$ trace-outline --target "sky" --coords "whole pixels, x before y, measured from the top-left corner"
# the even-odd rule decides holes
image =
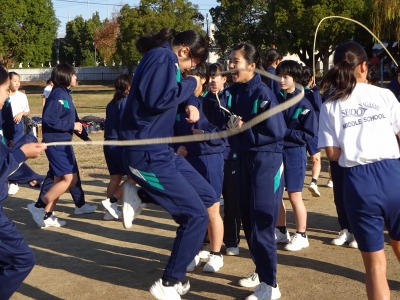
[[[99,12],[100,18],[102,20],[111,17],[113,12],[118,12],[123,5],[127,4],[134,6],[139,4],[140,0],[102,0],[53,0],[53,5],[55,10],[56,16],[61,22],[60,26],[58,30],[59,35],[65,33],[65,25],[68,21],[72,20],[77,16],[81,15],[85,20],[90,19],[95,12]],[[217,0],[189,0],[194,4],[198,5],[200,11],[204,16],[208,12],[210,8],[217,6]]]

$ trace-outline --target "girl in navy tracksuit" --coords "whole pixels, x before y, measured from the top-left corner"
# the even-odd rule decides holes
[[[67,141],[71,141],[74,131],[82,133],[82,124],[76,121],[76,110],[69,89],[77,84],[77,77],[74,69],[71,65],[65,64],[60,64],[53,68],[51,78],[54,84],[52,91],[46,101],[43,111],[42,119],[43,141],[47,143],[52,142]],[[38,207],[39,203],[29,205],[28,208],[39,227],[50,227],[48,226],[60,227],[66,225],[65,221],[60,220],[53,215],[53,211],[59,198],[66,190],[75,185],[77,178],[77,166],[75,157],[72,146],[51,146],[46,151],[46,155],[49,161],[50,168],[54,175],[54,182],[52,186],[42,199],[45,207]]]
[[[184,156],[195,169],[208,181],[215,191],[217,204],[208,209],[209,219],[208,236],[210,240],[211,251],[207,258],[207,262],[203,269],[206,272],[217,272],[223,265],[223,258],[221,254],[221,249],[223,237],[223,222],[220,213],[220,209],[219,202],[222,191],[223,173],[223,154],[226,142],[224,138],[207,141],[190,143],[178,144],[177,154]],[[189,71],[189,74],[198,75],[201,79],[202,85],[196,89],[195,94],[200,100],[200,107],[199,105],[200,116],[199,121],[194,124],[185,122],[185,117],[186,113],[184,111],[178,112],[174,128],[174,134],[178,136],[196,134],[218,132],[220,129],[208,121],[203,112],[202,105],[202,98],[207,94],[204,87],[207,82],[207,66],[201,63],[195,70]],[[199,264],[201,258],[197,256],[188,268],[188,271],[192,271],[195,266]]]
[[[8,300],[28,275],[34,266],[34,255],[17,229],[13,221],[7,218],[4,212],[2,203],[7,197],[7,177],[13,172],[28,158],[33,158],[38,156],[45,148],[44,144],[31,143],[25,144],[20,147],[16,145],[12,150],[7,147],[0,127],[0,181],[1,185],[0,192],[0,263],[0,300]],[[2,108],[8,95],[10,81],[6,70],[0,66],[0,109]]]
[[[263,60],[263,67],[265,71],[274,75],[276,75],[276,68],[281,61],[282,61],[283,57],[282,53],[277,49],[276,48],[272,48],[268,50],[267,51]],[[278,81],[272,79],[267,77],[263,77],[263,80],[267,85],[274,93],[276,95],[278,95],[281,89]]]
[[[283,191],[282,162],[282,155],[283,139],[286,128],[282,113],[278,113],[248,130],[233,137],[236,141],[232,146],[237,148],[238,152],[239,170],[238,181],[243,228],[260,282],[254,292],[248,299],[270,299],[272,292],[276,298],[281,296],[276,281],[276,272],[277,258],[275,238],[275,226]],[[215,124],[227,124],[231,127],[239,127],[259,114],[277,105],[275,94],[262,82],[261,76],[253,72],[260,57],[254,46],[248,43],[233,46],[230,56],[230,69],[239,69],[231,73],[233,84],[223,91],[220,101],[222,106],[226,106],[235,116],[231,116],[220,108],[215,94],[208,93],[203,105],[207,118]]]
[[[117,205],[118,200],[114,195],[117,191],[119,189],[122,178],[125,173],[121,157],[122,157],[122,148],[118,146],[107,146],[109,145],[103,147],[104,155],[110,176],[110,180],[107,189],[107,198],[101,202],[109,214],[105,214],[104,219],[119,219],[122,213],[118,210]],[[119,140],[119,125],[126,102],[131,86],[132,79],[130,75],[122,74],[117,77],[114,82],[115,92],[112,100],[107,104],[106,111],[106,117],[104,125],[104,140]]]
[[[316,117],[317,123],[317,129],[318,127],[319,114],[322,103],[322,99],[319,87],[314,84],[314,78],[311,67],[303,67],[303,73],[302,84],[304,88],[305,93],[305,97],[308,99],[312,106]],[[318,187],[317,182],[321,169],[321,159],[320,150],[318,147],[318,134],[316,134],[312,140],[308,142],[306,148],[311,158],[312,162],[312,171],[311,175],[312,179],[308,189],[311,193],[313,197],[320,197],[320,193]]]
[[[198,99],[191,98],[199,80],[194,75],[182,80],[181,72],[193,68],[198,64],[205,61],[209,55],[206,40],[195,31],[191,30],[184,31],[179,33],[172,29],[164,29],[155,35],[139,38],[136,44],[139,51],[144,54],[134,74],[132,85],[123,114],[120,126],[121,139],[128,140],[168,137],[173,136],[173,127],[176,117],[178,105],[186,101],[185,109],[187,122],[194,123],[199,120]],[[188,291],[185,287],[182,291],[182,281],[186,274],[186,268],[198,252],[202,244],[208,221],[207,208],[217,204],[217,197],[214,191],[207,181],[180,155],[176,155],[173,149],[166,144],[154,144],[123,148],[123,157],[126,162],[127,173],[160,205],[168,211],[179,225],[170,258],[161,279],[156,281],[150,289],[151,293],[158,299],[180,299],[180,295]]]
[[[287,128],[284,141],[283,156],[285,171],[285,186],[294,212],[296,223],[296,233],[292,235],[289,242],[284,249],[290,251],[297,251],[309,246],[308,238],[306,234],[307,212],[302,197],[302,192],[306,170],[306,164],[307,160],[306,153],[306,143],[313,139],[317,131],[317,121],[311,104],[305,96],[301,101],[287,109],[283,113],[286,122]],[[282,77],[280,84],[282,89],[278,97],[278,102],[282,103],[292,98],[300,93],[300,90],[295,87],[295,82],[301,82],[302,76],[302,70],[301,65],[292,60],[281,61],[277,68],[277,75]],[[288,237],[286,226],[286,209],[282,200],[281,205],[277,229],[277,238],[282,234]]]

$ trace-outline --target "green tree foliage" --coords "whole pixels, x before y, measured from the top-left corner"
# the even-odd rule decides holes
[[[74,19],[66,24],[66,35],[61,46],[62,48],[61,62],[66,62],[78,67],[95,66],[95,31],[102,26],[98,12],[97,12],[88,20],[84,20],[82,16],[78,16]],[[101,57],[97,57],[97,61],[102,60]]]
[[[263,21],[269,17],[269,4],[273,1],[269,0],[250,0],[246,1],[238,0],[231,1],[223,0],[217,0],[220,5],[209,10],[217,29],[215,33],[215,37],[220,48],[220,54],[223,55],[233,44],[244,41],[249,41],[262,48],[265,45],[272,44],[274,40],[274,34],[270,26],[264,26]]]
[[[312,65],[314,36],[316,28],[321,19],[328,16],[337,15],[351,18],[368,23],[366,10],[371,11],[371,6],[367,6],[365,0],[289,0],[283,1],[261,0],[235,1],[218,0],[219,5],[210,11],[217,28],[215,36],[222,55],[234,42],[249,41],[263,51],[271,47],[276,47],[284,53],[298,54],[301,60],[308,65]],[[328,59],[336,45],[355,36],[357,25],[348,21],[337,19],[331,19],[323,22],[319,29],[317,41],[317,51],[316,58],[323,61],[325,71],[328,67]],[[365,35],[359,35],[365,39]]]
[[[199,14],[197,6],[186,0],[177,0],[173,1],[161,0],[141,0],[140,4],[136,7],[130,7],[127,5],[121,8],[118,20],[120,31],[117,41],[117,55],[120,59],[123,65],[127,66],[130,71],[136,66],[141,58],[141,54],[137,50],[135,46],[135,42],[138,37],[151,33],[156,32],[163,28],[167,27],[174,28],[179,31],[181,30],[192,29],[202,31],[202,21],[205,19]]]
[[[0,62],[9,67],[15,66],[19,63],[23,63],[24,66],[37,67],[41,67],[42,64],[47,65],[50,60],[51,62],[52,45],[57,33],[59,22],[55,15],[54,7],[51,0],[32,0],[10,1],[0,0]]]

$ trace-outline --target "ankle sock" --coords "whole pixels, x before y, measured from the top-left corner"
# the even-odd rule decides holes
[[[118,200],[116,197],[113,196],[109,198],[111,203],[115,203],[119,201]]]
[[[297,234],[299,234],[304,238],[306,238],[307,237],[306,232],[302,232],[296,231]]]
[[[44,220],[45,220],[52,216],[53,212],[45,212],[44,216]]]
[[[287,232],[287,227],[285,226],[276,226],[276,227],[282,234],[286,234]]]
[[[165,280],[167,279],[162,278],[162,282],[163,286],[174,286],[174,285],[179,283],[179,280],[170,278],[171,279]]]
[[[317,184],[317,179],[313,178],[312,177],[311,183],[313,183]]]
[[[221,257],[222,255],[220,251],[218,252],[216,252],[210,251],[211,256],[212,255],[216,255]]]
[[[35,207],[38,208],[45,208],[46,206],[46,204],[40,199],[35,203]]]

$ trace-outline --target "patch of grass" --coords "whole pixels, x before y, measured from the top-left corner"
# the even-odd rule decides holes
[[[112,84],[108,83],[104,84],[96,84],[92,85],[84,84],[76,86],[72,94],[76,108],[80,117],[91,114],[94,114],[98,116],[105,116],[105,110],[106,106],[111,99],[114,93],[114,88]],[[24,90],[27,95],[32,116],[41,116],[42,112],[42,93],[46,83],[26,83],[21,85],[21,90]]]

